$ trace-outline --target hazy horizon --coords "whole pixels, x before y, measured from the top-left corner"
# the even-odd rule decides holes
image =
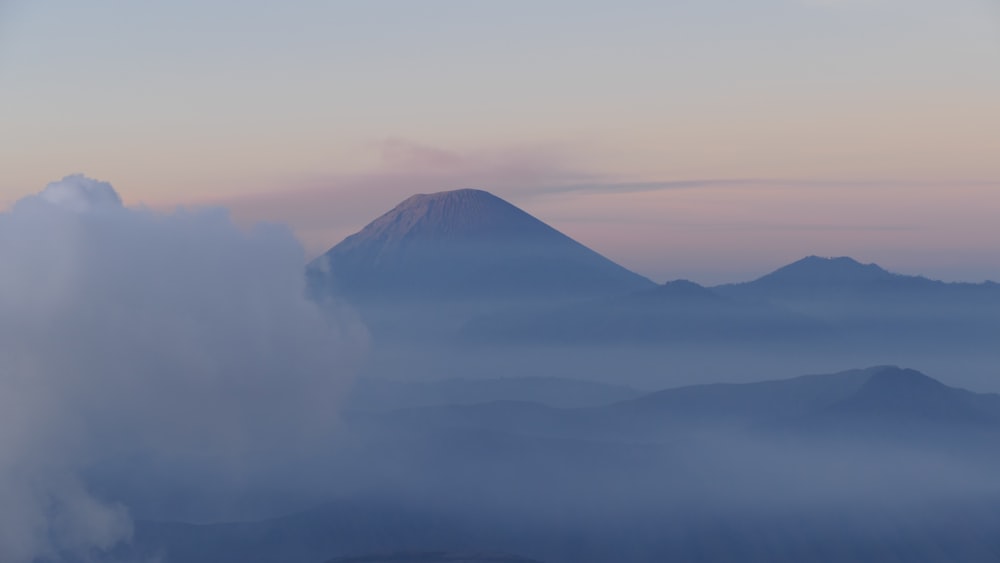
[[[941,281],[977,283],[1000,280],[1000,263],[966,261],[946,267],[936,266],[921,258],[915,247],[902,248],[900,252],[872,252],[865,242],[844,236],[844,243],[827,241],[816,244],[799,240],[795,250],[775,251],[758,255],[741,246],[739,256],[710,253],[680,252],[666,263],[652,262],[653,258],[639,256],[627,246],[617,247],[606,240],[578,239],[574,234],[578,220],[561,221],[539,216],[545,221],[571,237],[601,253],[606,257],[657,283],[679,280],[690,280],[705,286],[751,281],[808,256],[818,256],[826,258],[849,257],[863,264],[873,263],[893,273],[918,276]],[[251,227],[257,224],[278,224],[291,228],[304,248],[306,262],[316,258],[411,195],[437,193],[437,189],[411,193],[366,218],[356,217],[349,220],[350,228],[322,230],[323,235],[337,236],[335,240],[310,241],[294,223],[288,223],[267,214],[241,214],[239,206],[228,208],[221,202],[170,206],[152,206],[151,210],[170,211],[174,209],[222,209],[245,227]],[[702,186],[677,185],[678,190],[701,190],[721,186],[733,191],[732,185],[756,185],[759,181],[711,181]],[[822,233],[851,231],[848,226],[804,224],[803,229]],[[870,231],[889,233],[914,229],[887,225],[869,227]],[[630,228],[617,229],[608,236],[623,235],[622,230],[632,230],[632,235],[643,234],[644,226],[641,221]],[[556,203],[566,196],[557,191],[542,201],[542,205]],[[649,188],[637,186],[625,191],[637,194],[661,189],[655,185]],[[135,201],[131,206],[140,210],[149,206]],[[585,187],[574,187],[563,191],[590,191]],[[521,207],[531,214],[532,204]],[[539,198],[528,194],[529,204]],[[856,252],[845,252],[838,249],[854,249]],[[67,175],[88,178],[86,174]],[[57,178],[46,184],[61,181]],[[812,249],[825,248],[827,252]],[[128,203],[127,195],[122,198]]]

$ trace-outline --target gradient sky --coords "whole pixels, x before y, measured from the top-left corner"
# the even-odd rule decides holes
[[[560,0],[152,1],[0,1],[0,201],[5,205],[71,172],[113,182],[128,203],[161,206],[217,204],[229,206],[240,219],[291,223],[311,253],[320,252],[411,193],[466,187],[487,188],[634,270],[661,281],[681,277],[707,283],[750,278],[807,254],[850,255],[900,271],[947,279],[1000,279],[1000,0],[692,0],[687,2]]]

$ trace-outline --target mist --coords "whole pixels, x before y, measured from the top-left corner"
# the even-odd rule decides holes
[[[16,563],[85,555],[130,539],[133,514],[153,511],[181,483],[189,495],[222,488],[280,487],[280,480],[292,481],[294,461],[311,451],[320,435],[336,424],[337,402],[364,346],[364,329],[305,298],[302,248],[286,228],[266,224],[242,231],[222,209],[178,210],[168,213],[124,207],[111,184],[71,175],[22,200],[0,217],[0,406],[4,417],[0,438],[0,559]],[[133,468],[146,466],[157,471],[134,475]],[[84,480],[102,482],[98,495]],[[131,480],[107,478],[119,474],[131,475]]]
[[[323,561],[333,556],[411,550],[500,551],[552,562],[700,560],[799,561],[810,558],[882,562],[886,556],[908,559],[930,552],[964,553],[963,561],[989,561],[995,541],[987,539],[998,523],[995,509],[1000,493],[995,477],[1000,458],[989,446],[999,437],[997,396],[970,394],[993,404],[980,412],[967,397],[912,371],[887,367],[787,380],[725,386],[707,385],[669,390],[602,405],[560,408],[529,401],[461,399],[452,394],[416,407],[348,403],[344,423],[324,462],[330,470],[317,507],[281,518],[192,529],[166,524],[143,525],[138,546],[159,546],[183,561]],[[928,384],[932,392],[902,409],[893,407],[893,396],[922,394],[913,390]],[[527,394],[539,381],[509,382]],[[990,413],[988,420],[964,416],[966,412]],[[956,396],[963,408],[956,411],[948,404]]]

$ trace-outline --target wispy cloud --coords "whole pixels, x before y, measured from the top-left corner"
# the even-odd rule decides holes
[[[635,179],[603,173],[565,147],[542,146],[460,151],[393,138],[371,145],[378,161],[369,171],[355,174],[335,174],[296,179],[267,191],[214,202],[232,209],[235,216],[248,222],[267,220],[290,224],[314,257],[410,195],[469,187],[487,189],[560,225],[595,223],[661,224],[668,220],[673,228],[681,228],[684,217],[673,211],[654,212],[648,204],[628,204],[638,198],[646,200],[655,192],[705,192],[704,197],[698,196],[698,210],[687,214],[692,224],[686,229],[693,233],[714,230],[819,233],[908,231],[924,221],[920,218],[894,220],[891,215],[861,220],[850,215],[837,218],[817,207],[817,202],[849,199],[863,205],[878,193],[879,205],[908,193],[947,193],[949,189],[974,188],[980,192],[1000,189],[1000,180],[942,182],[901,180],[735,177]],[[716,198],[712,190],[727,190],[726,200],[754,201],[741,217],[731,217],[743,203],[716,207],[709,223],[702,200]],[[776,206],[797,206],[802,208],[797,215],[781,216]],[[800,204],[787,203],[789,198],[802,199]],[[600,239],[584,241],[600,246]],[[631,200],[614,196],[633,194]]]
[[[367,172],[355,174],[333,174],[288,180],[287,185],[275,185],[272,190],[207,203],[226,205],[240,219],[251,221],[267,220],[284,222],[293,226],[312,253],[320,252],[410,195],[464,188],[486,189],[511,198],[545,193],[551,186],[578,186],[598,182],[601,176],[583,171],[558,147],[522,147],[460,152],[394,138],[374,144],[371,149],[379,156],[377,165]]]
[[[889,179],[885,180],[873,180],[857,179],[835,180],[772,178],[719,178],[633,182],[616,181],[612,178],[602,181],[544,186],[523,189],[520,194],[527,195],[570,194],[605,194],[650,192],[704,188],[749,187],[819,188],[858,187],[865,188],[896,187],[907,187],[920,188],[954,186],[973,187],[1000,186],[1000,180],[939,182],[931,182]]]

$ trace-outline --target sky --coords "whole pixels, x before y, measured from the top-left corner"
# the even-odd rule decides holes
[[[848,255],[898,271],[951,280],[1000,280],[1000,37],[1000,0],[702,0],[685,2],[564,0],[152,1],[0,0],[0,205],[9,204],[68,174],[82,173],[114,184],[127,205],[155,208],[226,206],[241,222],[270,221],[290,224],[311,255],[317,255],[412,193],[471,187],[490,190],[620,263],[658,281],[681,278],[710,283],[748,279],[806,255]]]

